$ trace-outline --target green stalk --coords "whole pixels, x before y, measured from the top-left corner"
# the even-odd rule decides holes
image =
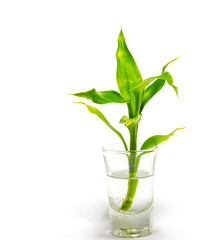
[[[127,128],[129,129],[130,139],[130,150],[131,152],[129,156],[128,155],[129,169],[129,173],[128,188],[126,196],[122,203],[122,205],[119,210],[126,211],[131,207],[136,191],[138,183],[138,179],[135,179],[135,175],[136,176],[139,163],[140,162],[135,160],[139,160],[137,158],[137,153],[135,152],[137,149],[137,139],[138,123],[133,123]],[[133,118],[134,116],[134,114],[131,105],[128,103],[129,118]]]

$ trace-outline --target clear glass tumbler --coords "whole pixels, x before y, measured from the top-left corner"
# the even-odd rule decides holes
[[[157,147],[148,150],[126,151],[123,150],[122,144],[112,144],[114,145],[109,145],[102,148],[105,162],[108,188],[109,206],[109,213],[111,229],[111,233],[115,236],[129,238],[146,236],[152,233],[153,221],[153,189],[154,171]]]

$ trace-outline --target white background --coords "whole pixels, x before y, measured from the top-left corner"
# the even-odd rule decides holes
[[[98,90],[117,90],[116,81],[116,59],[117,37],[122,26],[128,46],[136,61],[144,79],[159,74],[163,65],[179,55],[181,57],[167,69],[173,74],[175,84],[179,89],[179,99],[167,84],[146,107],[140,127],[139,140],[142,141],[154,134],[167,134],[177,127],[186,127],[160,146],[157,160],[155,182],[155,205],[154,234],[144,239],[173,239],[200,239],[201,215],[201,170],[202,166],[201,151],[201,121],[202,85],[201,68],[202,44],[201,25],[202,19],[200,1],[172,0],[134,1],[104,0],[100,1],[80,0],[69,1],[53,0],[18,1],[2,0],[0,4],[0,240],[18,239],[25,240],[104,239],[115,239],[108,234],[107,203],[107,190],[104,164],[100,146],[120,141],[117,136],[92,114],[88,113],[84,106],[73,104],[75,98],[65,94],[88,90],[94,88]],[[126,129],[117,122],[126,112],[126,106],[118,104],[111,104],[99,107],[113,125],[128,137]]]

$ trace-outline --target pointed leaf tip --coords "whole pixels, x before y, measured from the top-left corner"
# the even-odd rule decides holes
[[[123,33],[122,26],[119,34],[120,35],[124,36]]]
[[[125,42],[125,38],[123,33],[122,28],[121,28],[118,38],[118,43],[121,44],[119,43],[124,43]]]
[[[93,89],[90,90],[85,92],[81,92],[73,94],[74,96],[88,99],[97,104],[101,104],[116,103],[127,103],[128,101],[123,98],[120,94],[120,93],[113,90],[101,91],[96,91],[94,87]]]
[[[77,102],[73,101],[73,103],[86,105],[87,106],[84,102]]]
[[[164,73],[166,69],[169,64],[175,61],[180,57],[178,55],[178,57],[172,60],[163,66],[162,71],[162,73]]]
[[[123,33],[122,28],[121,30],[118,37],[118,46],[116,54],[117,64],[116,78],[118,87],[121,94],[125,100],[131,99],[130,98],[130,90],[143,81],[142,78],[141,74],[134,59],[127,46]]]
[[[165,141],[167,141],[170,137],[174,135],[177,130],[184,129],[184,127],[182,128],[176,128],[174,131],[167,135],[155,135],[149,138],[142,144],[141,149],[142,150],[146,150],[154,147]]]

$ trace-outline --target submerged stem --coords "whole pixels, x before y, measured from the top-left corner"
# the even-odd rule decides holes
[[[136,153],[137,147],[137,139],[138,123],[133,123],[127,128],[129,129],[130,139],[130,150],[131,152],[129,156],[128,155],[129,169],[129,173],[128,188],[127,193],[125,199],[123,199],[122,205],[119,210],[126,211],[131,207],[136,191],[138,183],[138,179],[135,179],[135,175],[136,176],[139,163],[137,156],[137,151]],[[134,116],[134,114],[132,108],[130,104],[128,104],[129,118],[133,118]]]

